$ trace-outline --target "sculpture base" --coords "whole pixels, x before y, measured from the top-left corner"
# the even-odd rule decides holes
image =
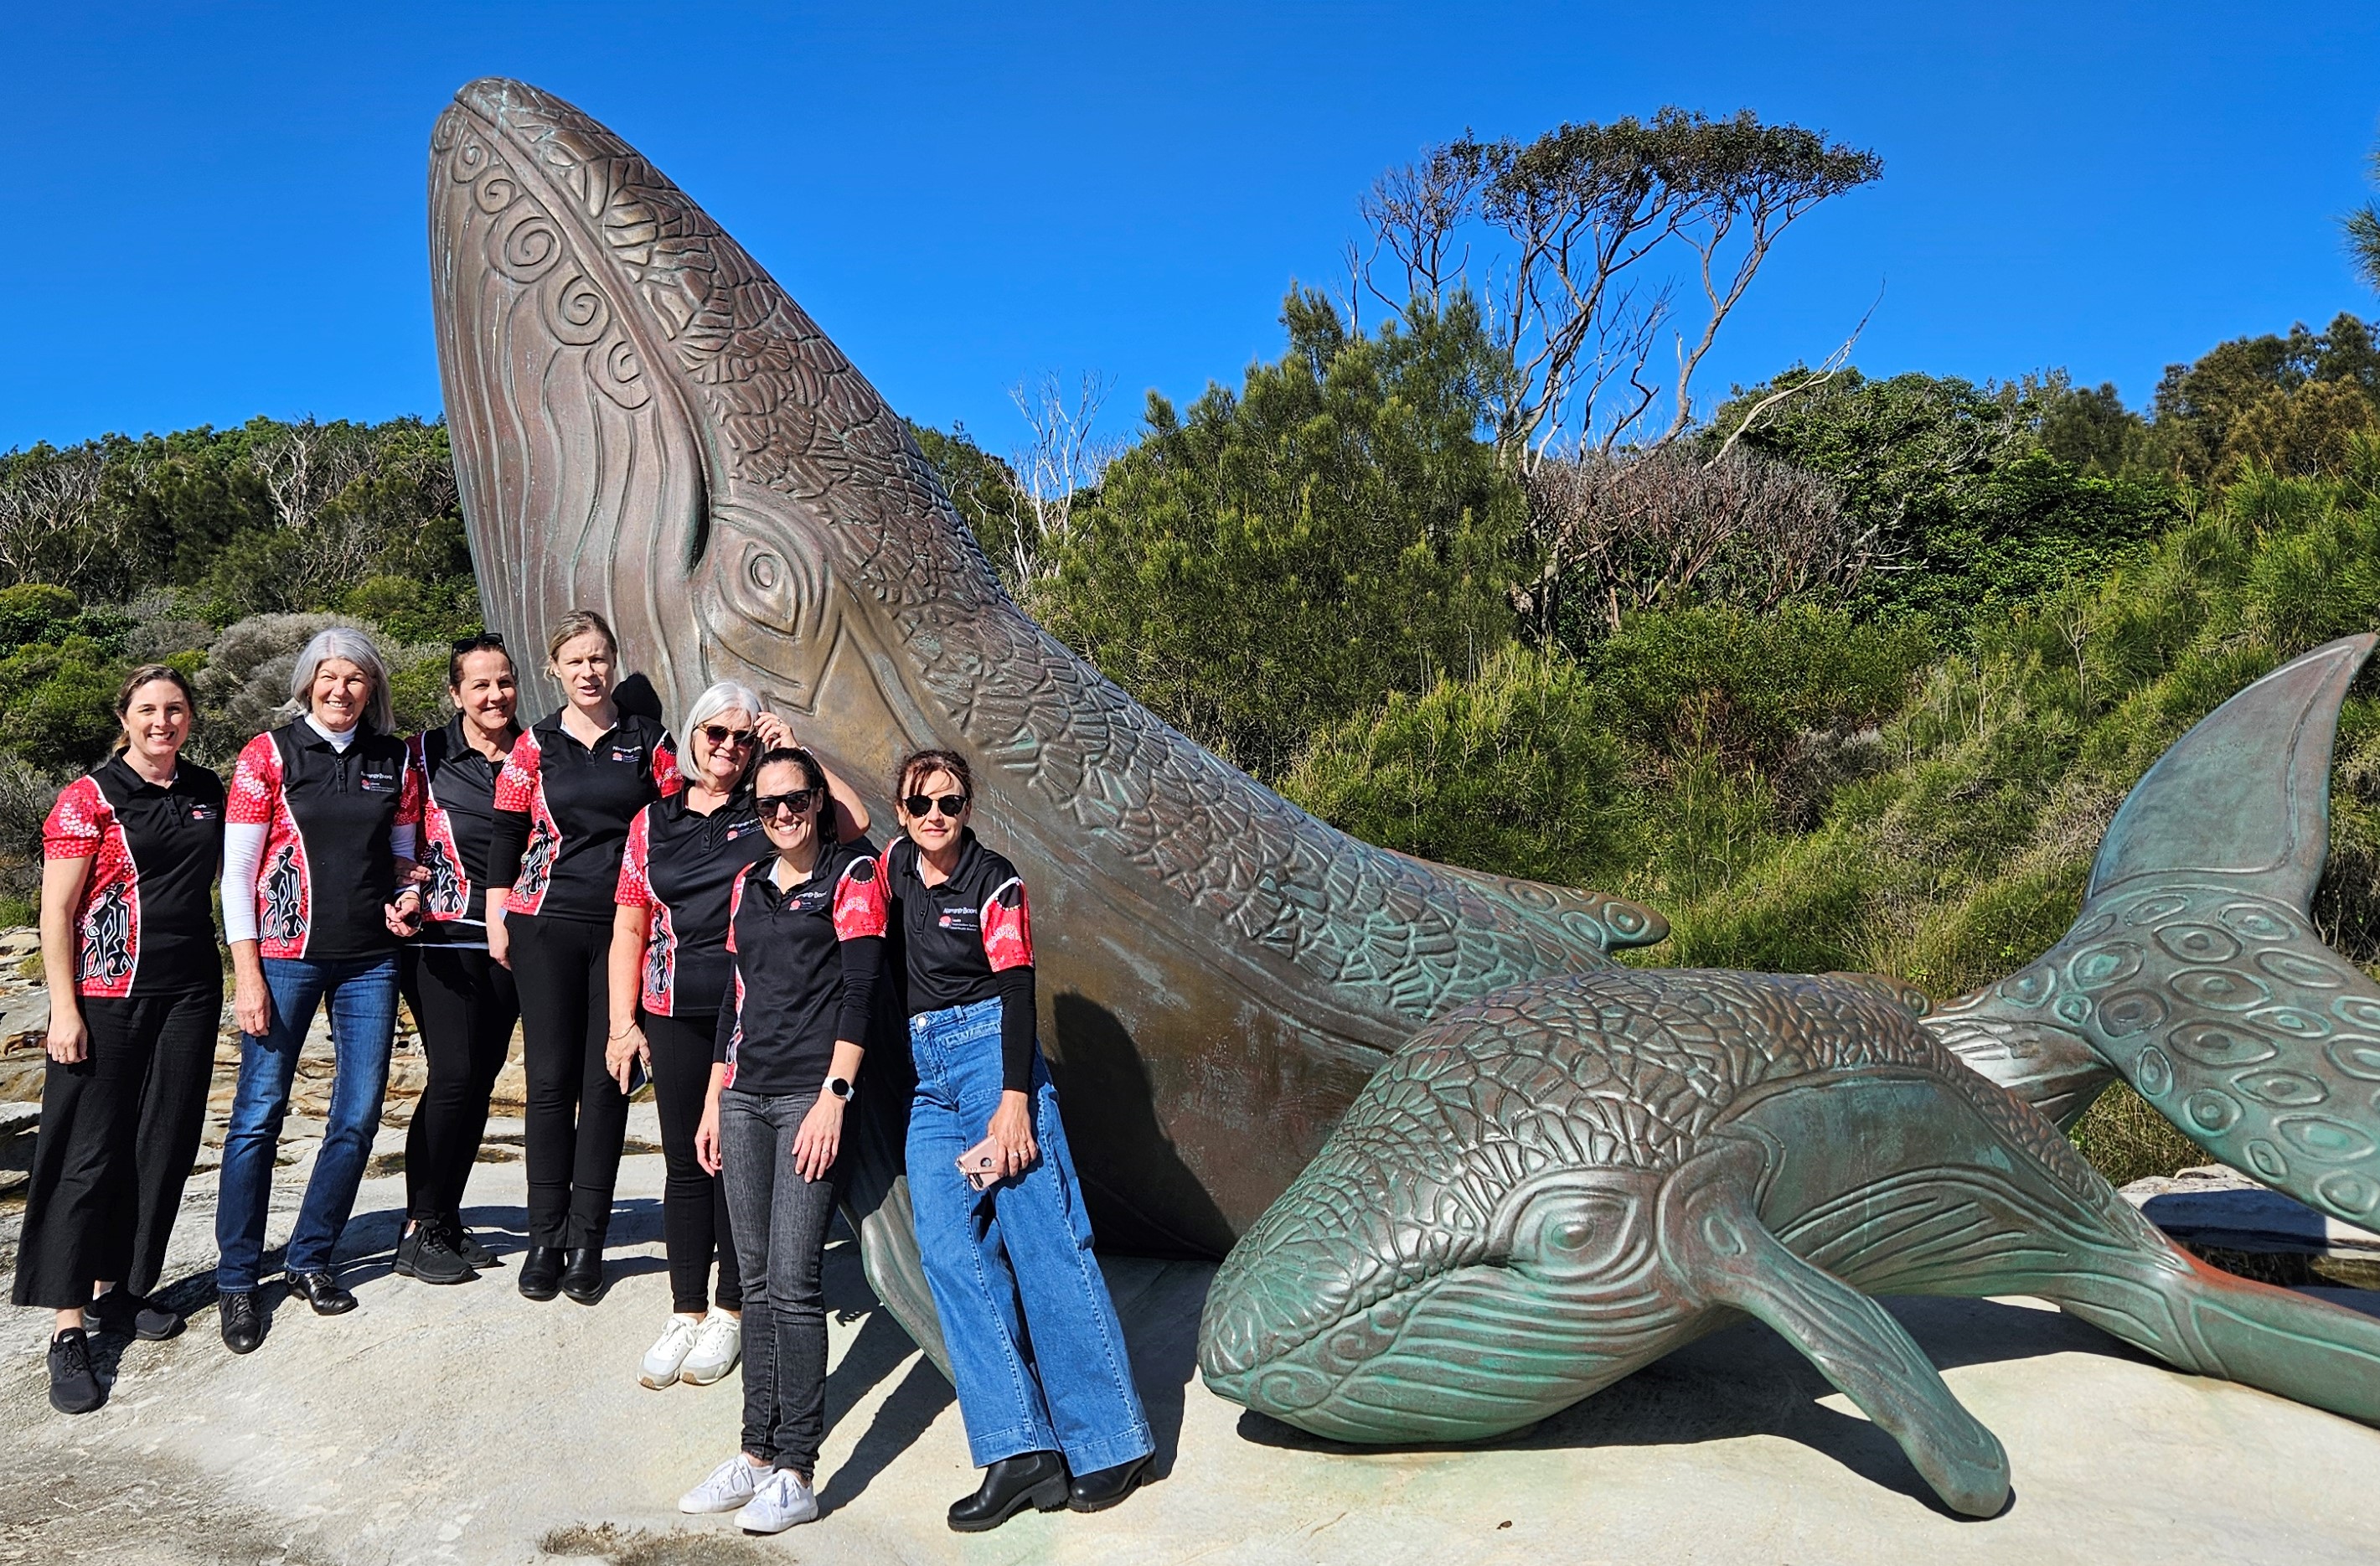
[[[1405,1562],[1749,1561],[2087,1560],[2100,1566],[2240,1553],[2307,1563],[2371,1560],[2374,1513],[2357,1476],[2380,1469],[2380,1432],[2240,1387],[2174,1374],[2033,1302],[1894,1300],[1890,1306],[2010,1452],[2017,1497],[1998,1520],[1962,1522],[1938,1509],[1896,1448],[1777,1339],[1748,1323],[1711,1336],[1507,1444],[1456,1451],[1379,1452],[1333,1448],[1209,1396],[1192,1369],[1206,1266],[1111,1258],[1109,1269],[1160,1440],[1162,1478],[1110,1513],[1022,1515],[986,1541],[946,1532],[942,1510],[976,1483],[948,1388],[870,1301],[847,1243],[830,1254],[831,1429],[820,1476],[828,1515],[771,1544],[674,1511],[675,1496],[735,1449],[740,1388],[641,1390],[634,1367],[669,1307],[659,1235],[660,1157],[647,1153],[624,1161],[610,1293],[598,1307],[521,1300],[507,1265],[469,1284],[438,1289],[388,1274],[402,1178],[368,1182],[346,1248],[361,1309],[334,1320],[278,1307],[263,1348],[242,1359],[223,1351],[210,1305],[176,1341],[125,1347],[108,1406],[75,1420],[46,1408],[40,1352],[47,1313],[6,1315],[0,1399],[13,1482],[0,1492],[0,1539],[29,1559],[397,1561],[587,1558],[660,1562],[1022,1560]],[[516,1260],[522,1169],[508,1162],[477,1169],[468,1213]],[[190,1279],[212,1262],[212,1174],[194,1179],[169,1278]],[[281,1170],[273,1240],[285,1233],[305,1169]],[[642,1105],[633,1139],[659,1140]],[[201,1276],[175,1303],[209,1297]],[[2380,1311],[2380,1295],[2337,1295]]]

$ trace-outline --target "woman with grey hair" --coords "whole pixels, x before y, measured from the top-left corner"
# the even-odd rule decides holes
[[[328,1005],[336,1065],[326,1127],[284,1261],[289,1290],[320,1315],[345,1314],[357,1303],[331,1271],[334,1250],[351,1210],[380,1118],[393,1037],[399,939],[418,927],[422,911],[414,862],[421,792],[395,727],[385,666],[369,637],[348,626],[320,631],[296,658],[285,724],[250,741],[239,755],[228,795],[222,890],[225,928],[235,963],[235,1015],[242,1033],[241,1058],[223,1155],[217,1217],[221,1333],[233,1353],[249,1353],[262,1339],[263,1318],[255,1303],[278,1140],[302,1043],[318,1007]]]
[[[697,1158],[696,1140],[709,1089],[717,1022],[732,977],[727,947],[731,890],[747,868],[771,853],[749,790],[752,763],[760,751],[789,741],[790,732],[744,684],[722,680],[698,697],[686,713],[685,789],[644,807],[631,821],[617,880],[609,972],[606,1066],[624,1089],[639,1062],[651,1074],[666,1164],[662,1226],[672,1281],[673,1314],[639,1366],[639,1381],[649,1388],[714,1382],[733,1369],[740,1354],[741,1284],[721,1180]],[[865,827],[865,809],[845,787],[844,819],[854,835]],[[714,1258],[718,1269],[715,1305],[710,1285]]]

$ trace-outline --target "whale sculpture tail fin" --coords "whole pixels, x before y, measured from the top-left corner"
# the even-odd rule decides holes
[[[2212,1156],[2346,1221],[2371,1224],[2380,1214],[2380,989],[2325,944],[2308,914],[2326,856],[2329,773],[2338,718],[2350,686],[2379,638],[2367,635],[2337,640],[2289,662],[2235,695],[2178,741],[2136,784],[2107,831],[2075,927],[2046,955],[2010,977],[1925,1019],[1925,1025],[1976,1070],[2069,1125],[2117,1074]]]

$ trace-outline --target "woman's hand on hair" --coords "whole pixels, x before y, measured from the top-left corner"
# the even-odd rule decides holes
[[[1029,1096],[1022,1091],[1005,1090],[990,1123],[986,1137],[994,1144],[1002,1162],[997,1178],[1005,1179],[1026,1171],[1038,1157],[1034,1136]]]
[[[798,742],[790,725],[780,716],[772,712],[763,711],[757,716],[754,726],[758,742],[757,754],[765,754],[771,750],[798,747]]]

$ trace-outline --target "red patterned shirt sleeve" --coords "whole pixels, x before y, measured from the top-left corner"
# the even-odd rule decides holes
[[[494,810],[528,814],[532,809],[538,788],[540,755],[533,730],[524,730],[511,747],[493,791]]]
[[[615,891],[615,904],[647,910],[653,904],[653,898],[648,874],[650,810],[650,807],[638,811],[629,826]]]
[[[674,796],[683,790],[684,781],[674,740],[666,734],[655,744],[652,759],[652,771],[656,790],[663,797]]]
[[[738,875],[731,889],[730,904],[725,946],[725,951],[733,956],[738,950],[735,934],[735,923],[748,876]],[[741,981],[738,977],[739,990]]]
[[[273,820],[281,792],[281,771],[273,737],[269,733],[253,737],[240,752],[228,792],[225,813],[226,822],[235,825],[264,825]]]
[[[833,925],[839,941],[884,936],[888,921],[888,904],[884,890],[885,880],[877,859],[863,856],[847,867],[837,885],[832,912]]]
[[[994,891],[982,908],[980,918],[982,941],[989,966],[994,973],[1033,965],[1028,911],[1024,882],[1013,876]]]
[[[43,826],[43,854],[46,860],[65,860],[93,857],[98,854],[104,833],[109,807],[94,779],[85,775],[60,792]]]

